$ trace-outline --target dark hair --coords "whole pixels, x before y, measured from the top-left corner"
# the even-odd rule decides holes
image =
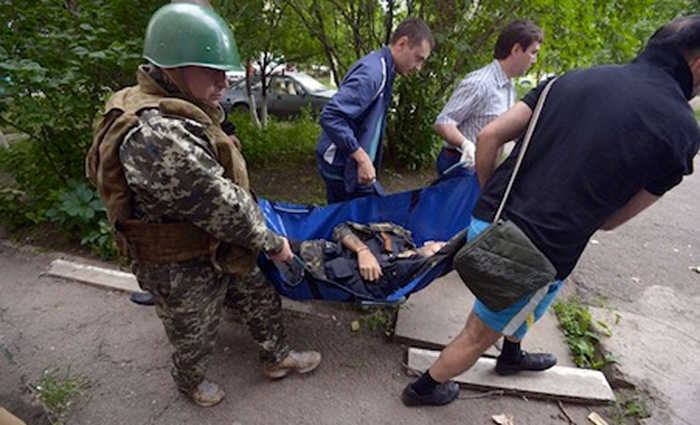
[[[532,22],[525,20],[514,20],[507,25],[500,33],[494,48],[494,59],[505,59],[510,55],[512,48],[519,43],[523,50],[528,49],[532,43],[537,42],[542,43],[544,38],[544,34],[542,30]]]
[[[682,54],[688,59],[700,55],[700,15],[696,14],[677,18],[673,20],[657,30],[648,41],[647,47],[663,48],[676,51]]]
[[[400,23],[392,35],[390,41],[390,45],[396,44],[401,37],[406,36],[411,47],[421,43],[425,40],[430,44],[431,50],[436,45],[430,29],[420,18],[410,17]]]

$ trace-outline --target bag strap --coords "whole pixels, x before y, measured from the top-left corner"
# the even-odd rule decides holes
[[[540,96],[534,110],[533,115],[530,121],[524,137],[522,143],[521,149],[518,156],[514,169],[507,186],[500,204],[493,221],[495,223],[498,221],[504,209],[507,200],[522,162],[539,117],[542,108],[547,95],[557,77],[555,77],[547,83]]]

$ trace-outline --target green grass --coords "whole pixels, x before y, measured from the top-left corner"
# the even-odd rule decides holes
[[[78,401],[86,395],[86,391],[90,385],[90,381],[88,377],[84,375],[71,375],[69,367],[64,373],[59,366],[49,366],[43,371],[41,376],[37,382],[28,384],[30,389],[41,403],[45,411],[50,422],[54,425],[65,425],[70,417],[73,409]]]
[[[362,307],[368,313],[360,319],[361,326],[373,332],[382,332],[388,335],[392,334],[394,329],[396,317],[399,307],[395,306],[388,306],[386,307]]]
[[[648,406],[648,397],[635,390],[617,390],[616,397],[612,410],[614,424],[618,425],[639,424],[640,420],[650,418],[652,414]]]
[[[602,335],[595,329],[593,318],[587,306],[583,304],[575,297],[571,297],[567,300],[555,302],[553,307],[565,336],[568,345],[574,357],[574,363],[579,367],[600,370],[606,365],[615,361],[614,356],[608,353],[602,354],[598,352],[597,345]],[[602,321],[596,322],[600,329],[604,329],[607,337],[611,335],[610,327]]]

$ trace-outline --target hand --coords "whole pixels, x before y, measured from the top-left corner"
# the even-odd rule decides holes
[[[462,152],[461,159],[460,157],[460,162],[464,164],[464,167],[470,169],[474,169],[475,165],[476,145],[471,141],[465,138],[461,146]]]
[[[359,270],[361,275],[364,280],[372,282],[377,281],[383,274],[380,266],[377,261],[375,257],[369,249],[362,249],[357,253],[358,265]]]
[[[371,162],[364,163],[358,163],[358,182],[362,185],[368,185],[376,181],[376,171],[374,166]]]
[[[362,148],[359,148],[349,156],[356,162],[357,166],[357,180],[360,185],[368,185],[376,181],[376,171],[371,159],[367,154]]]
[[[283,243],[282,249],[276,253],[268,253],[268,257],[273,261],[278,262],[287,262],[292,260],[293,256],[288,239],[286,237],[282,237]]]
[[[416,249],[417,252],[424,257],[429,257],[437,253],[440,249],[446,245],[446,242],[426,241],[422,247]]]

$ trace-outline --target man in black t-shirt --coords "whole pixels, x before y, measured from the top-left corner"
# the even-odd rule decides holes
[[[643,52],[629,64],[622,66],[604,66],[570,72],[558,78],[551,87],[502,216],[520,227],[557,269],[557,280],[501,311],[494,312],[477,300],[462,332],[444,350],[427,372],[403,391],[402,398],[406,405],[447,404],[459,395],[459,386],[449,379],[469,369],[483,352],[502,336],[506,337],[503,350],[496,363],[496,373],[508,375],[525,370],[543,370],[554,365],[557,360],[549,354],[531,354],[521,351],[520,342],[530,327],[546,310],[578,260],[591,235],[598,229],[609,230],[617,227],[648,207],[692,171],[692,162],[700,142],[700,130],[688,101],[700,90],[700,14],[676,19],[660,29],[652,36]],[[483,130],[478,137],[476,168],[483,190],[474,210],[468,238],[472,239],[492,222],[522,145],[517,144],[510,157],[496,169],[496,151],[507,141],[522,136],[543,88],[542,84]]]

